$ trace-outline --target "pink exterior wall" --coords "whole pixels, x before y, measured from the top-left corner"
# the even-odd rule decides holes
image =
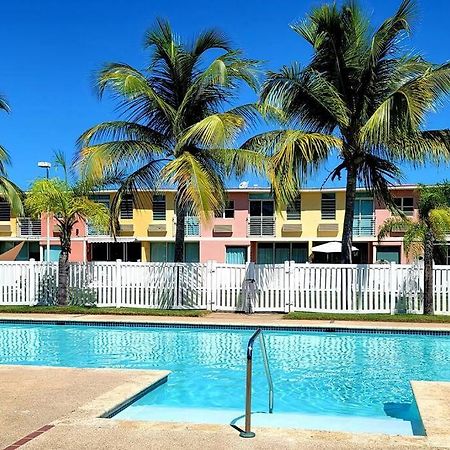
[[[249,212],[249,195],[245,192],[229,192],[229,200],[234,202],[234,218],[214,218],[210,223],[202,224],[201,229],[201,238],[207,238],[200,241],[200,262],[205,262],[209,260],[214,260],[221,263],[225,262],[226,250],[226,246],[242,246],[249,247],[250,241],[247,237],[247,220]],[[214,225],[232,225],[232,233],[229,235],[214,235],[213,231]]]
[[[403,247],[403,233],[395,233],[395,234],[379,243],[375,243],[375,246],[399,246],[401,249],[401,263],[406,264],[410,262],[410,258],[405,253]],[[414,211],[413,216],[408,216],[415,220],[418,216],[417,204],[418,200],[418,193],[416,187],[405,187],[403,188],[395,189],[391,191],[394,198],[405,197],[413,197],[414,201]],[[378,201],[375,201],[375,233],[377,235],[380,228],[386,220],[392,216],[391,212],[383,204]],[[374,258],[376,258],[376,250],[374,250]]]
[[[87,234],[87,229],[86,224],[82,221],[78,221],[74,226],[72,232],[71,252],[69,256],[69,260],[75,262],[81,262],[85,260],[85,247],[83,241],[76,239],[85,237]],[[54,233],[54,229],[58,224],[57,222],[52,216],[49,223],[50,227],[50,246],[60,246],[60,238]],[[48,235],[46,214],[43,214],[41,218],[41,234],[40,245],[44,247],[47,245],[47,235]]]
[[[234,218],[225,219],[223,218],[215,218],[209,223],[202,224],[201,231],[201,237],[213,237],[213,227],[217,224],[231,224],[233,227],[232,237],[234,238],[238,237],[243,238],[247,238],[247,219],[249,212],[249,197],[247,192],[231,192],[229,195],[229,200],[234,202],[234,206],[235,210],[234,214]]]

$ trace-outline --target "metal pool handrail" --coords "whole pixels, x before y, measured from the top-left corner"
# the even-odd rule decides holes
[[[255,436],[255,433],[251,431],[251,411],[252,389],[252,373],[253,351],[254,343],[257,337],[259,337],[265,372],[269,388],[269,413],[273,413],[273,383],[270,371],[264,337],[261,328],[258,328],[248,341],[247,350],[247,359],[246,382],[246,393],[245,416],[245,430],[240,432],[240,436],[246,438],[251,438]]]

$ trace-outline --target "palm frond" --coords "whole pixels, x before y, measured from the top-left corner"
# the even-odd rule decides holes
[[[11,181],[4,175],[0,175],[0,198],[5,201],[9,203],[12,213],[17,217],[23,215],[24,211],[22,198],[23,194],[20,188]]]
[[[409,218],[405,216],[400,217],[396,216],[386,219],[380,227],[378,231],[377,237],[379,242],[388,237],[393,233],[397,232],[405,232],[410,229],[415,227],[416,223]]]
[[[99,180],[116,171],[134,167],[140,164],[144,164],[156,159],[160,160],[164,154],[164,150],[157,147],[144,141],[118,140],[120,141],[112,141],[83,148],[79,153],[77,164],[78,169],[82,177],[92,181]]]
[[[270,159],[264,152],[247,149],[221,148],[223,149],[212,149],[207,153],[211,158],[219,163],[223,168],[227,176],[234,174],[239,178],[248,172],[253,172],[259,175],[264,176],[267,172],[270,163]]]
[[[135,122],[125,121],[109,121],[96,125],[85,132],[78,138],[77,143],[78,148],[82,148],[94,144],[100,143],[105,140],[114,141],[119,140],[142,141],[155,146],[162,147],[169,144],[166,136],[159,132],[147,126],[145,126]]]
[[[0,110],[2,110],[6,112],[10,112],[10,107],[5,97],[1,95],[0,96]]]
[[[173,107],[164,100],[154,89],[142,73],[128,65],[124,64],[113,63],[105,66],[99,73],[97,82],[99,94],[101,97],[108,86],[117,94],[124,97],[129,100],[134,100],[143,97],[153,105],[163,112],[167,120],[171,121],[176,113]]]
[[[396,137],[390,140],[387,152],[393,158],[399,161],[406,161],[412,163],[416,166],[422,165],[428,163],[433,163],[435,164],[448,161],[450,160],[450,130],[433,130],[421,131],[400,137]]]
[[[192,206],[197,214],[204,220],[209,220],[214,212],[219,210],[225,204],[226,196],[224,185],[222,180],[216,172],[210,170],[203,160],[186,151],[165,166],[162,172],[163,179],[168,182],[178,186],[178,200],[183,207]]]
[[[239,134],[245,128],[245,122],[243,118],[237,114],[227,113],[218,113],[206,117],[186,130],[179,140],[178,146],[182,148],[183,146],[196,145],[200,147],[221,148],[231,144]]]
[[[389,140],[396,135],[401,136],[416,133],[422,124],[426,113],[434,110],[440,98],[450,93],[450,64],[445,64],[434,68],[430,68],[414,78],[398,85],[375,110],[361,129],[361,140],[370,142],[375,145],[389,145]]]
[[[296,64],[289,67],[283,67],[280,73],[269,73],[267,79],[262,88],[261,99],[263,103],[282,111],[288,121],[300,123],[309,129],[332,131],[336,125],[347,126],[349,122],[349,112],[345,103],[336,89],[329,81],[317,71],[310,69],[302,71],[298,65]]]
[[[232,50],[230,41],[225,34],[215,29],[210,29],[202,32],[196,39],[192,47],[191,52],[194,56],[199,56],[209,50],[216,49],[221,49],[227,51],[227,52]]]

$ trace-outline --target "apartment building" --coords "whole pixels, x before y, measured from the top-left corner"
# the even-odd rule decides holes
[[[229,200],[225,208],[208,222],[201,223],[197,216],[187,216],[185,226],[185,253],[187,262],[204,262],[210,260],[231,263],[243,263],[250,261],[261,263],[281,263],[286,260],[324,262],[338,262],[338,255],[329,255],[313,252],[312,247],[327,242],[341,240],[345,203],[345,189],[303,189],[293,203],[277,214],[270,189],[256,187],[228,190]],[[119,232],[115,239],[89,225],[80,222],[74,227],[72,252],[69,258],[73,261],[134,261],[173,262],[176,219],[174,208],[175,190],[166,190],[155,194],[143,191],[124,199],[120,207]],[[371,263],[382,260],[406,263],[408,259],[403,250],[403,233],[396,233],[379,244],[376,234],[380,226],[392,213],[363,190],[357,190],[353,230],[354,246],[359,250],[354,253],[354,263]],[[59,252],[59,243],[56,224],[51,222],[47,231],[45,216],[39,221],[9,218],[4,204],[0,212],[0,250],[24,240],[27,244],[21,252],[22,260],[30,257],[45,260],[47,256],[47,232],[50,234],[50,260],[56,260]],[[394,186],[393,194],[400,209],[407,215],[413,217],[417,215],[417,186]],[[114,192],[101,192],[92,198],[108,207]]]

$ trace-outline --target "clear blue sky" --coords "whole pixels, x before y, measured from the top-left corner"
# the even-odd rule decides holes
[[[104,62],[126,62],[139,68],[146,66],[148,54],[142,47],[143,33],[153,24],[156,17],[168,18],[179,35],[189,37],[206,27],[218,27],[229,35],[237,47],[243,48],[249,57],[266,61],[265,67],[274,70],[295,60],[305,63],[308,59],[309,50],[298,36],[288,28],[288,24],[304,16],[311,7],[322,2],[309,0],[286,0],[279,2],[260,0],[230,0],[226,2],[165,0],[19,0],[5,0],[0,3],[0,57],[2,68],[0,79],[0,90],[7,98],[12,108],[11,115],[0,115],[0,143],[8,149],[14,164],[9,170],[10,177],[25,189],[36,176],[42,175],[36,161],[50,159],[54,149],[60,149],[73,156],[75,139],[87,128],[101,121],[114,119],[118,117],[111,102],[97,100],[93,88],[93,74]],[[449,60],[450,36],[448,21],[450,6],[447,0],[420,0],[419,14],[411,41],[412,47],[434,63]],[[430,167],[419,170],[405,169],[405,182],[434,182],[447,178],[448,167]],[[398,7],[398,0],[362,0],[376,24]],[[446,107],[429,119],[429,126],[435,128],[450,128],[450,105],[448,101]],[[324,172],[308,184],[320,186],[324,178]],[[242,95],[243,103],[252,99],[248,92]]]

